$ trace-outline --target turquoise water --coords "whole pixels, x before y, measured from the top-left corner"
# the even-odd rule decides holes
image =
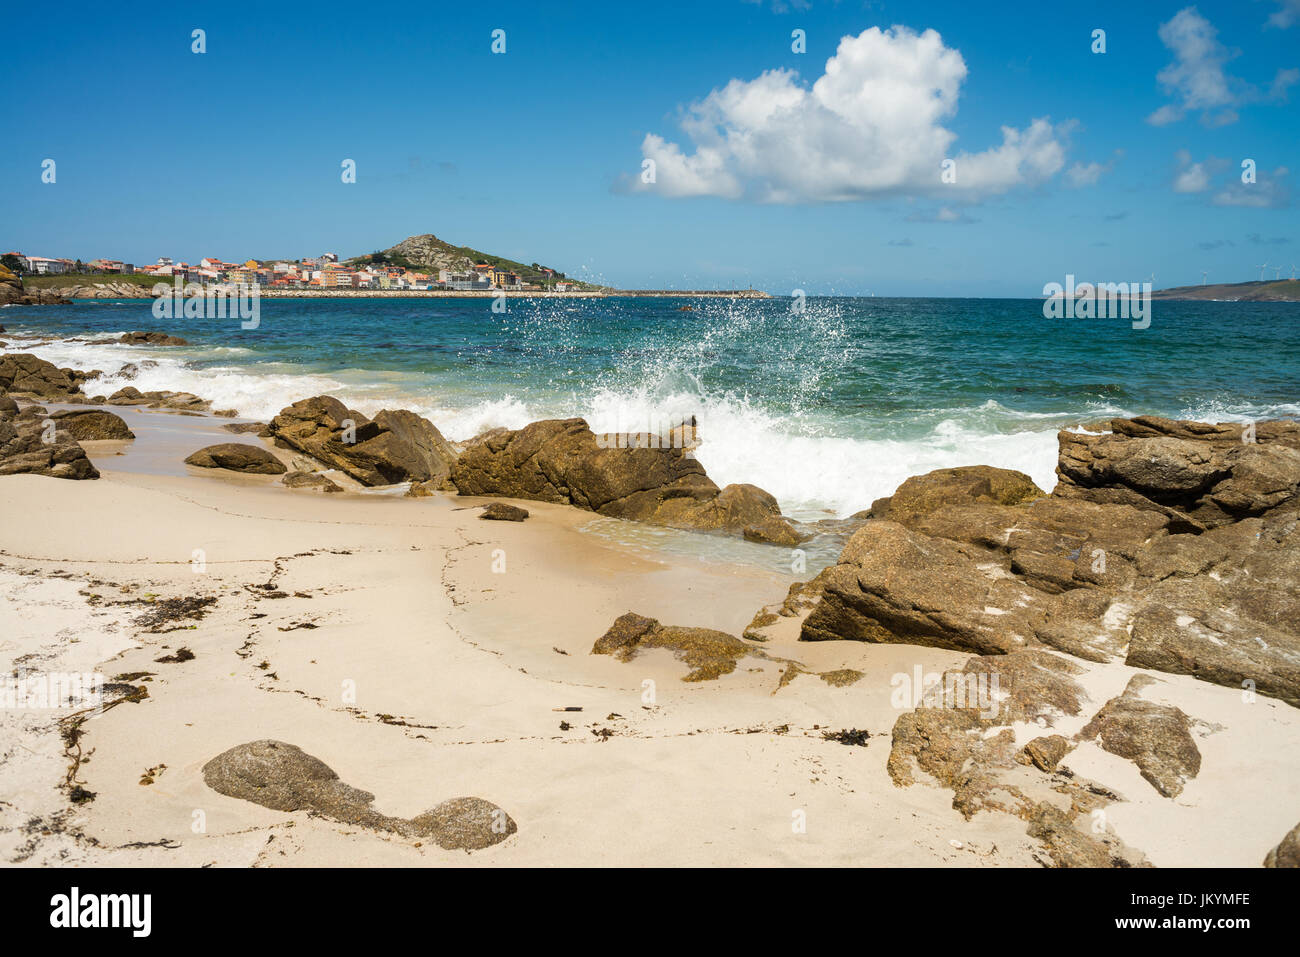
[[[385,406],[411,408],[428,416],[452,439],[545,417],[583,415],[598,430],[645,429],[695,414],[701,430],[700,460],[718,483],[750,481],[774,492],[787,512],[806,517],[850,513],[889,493],[908,475],[943,466],[978,462],[1022,469],[1047,489],[1053,485],[1057,430],[1089,419],[1146,413],[1214,420],[1300,416],[1300,303],[1154,302],[1151,327],[1136,331],[1127,320],[1047,320],[1037,300],[809,299],[802,314],[788,300],[608,299],[507,300],[507,313],[492,313],[490,299],[262,300],[259,328],[244,331],[237,320],[154,319],[148,302],[79,302],[73,305],[0,309],[7,330],[52,337],[37,347],[10,342],[6,351],[31,350],[63,366],[114,372],[127,362],[156,361],[129,382],[142,389],[185,389],[253,418],[265,418],[295,399],[327,392],[370,414]],[[69,341],[133,329],[162,329],[190,340],[189,347],[151,350]],[[129,381],[111,375],[91,391],[112,392]]]

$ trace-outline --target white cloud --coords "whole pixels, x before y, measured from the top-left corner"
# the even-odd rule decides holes
[[[1173,186],[1174,191],[1180,193],[1199,193],[1207,189],[1209,185],[1209,173],[1204,163],[1200,162],[1192,163],[1190,154],[1186,151],[1179,151],[1177,158],[1179,167],[1175,175]]]
[[[1225,188],[1212,198],[1212,204],[1219,206],[1229,206],[1255,208],[1283,208],[1289,205],[1290,193],[1284,181],[1290,172],[1287,167],[1281,166],[1268,173],[1261,171],[1257,174],[1257,181],[1253,183],[1241,183],[1239,176],[1230,181]]]
[[[1300,0],[1278,0],[1279,9],[1272,13],[1267,22],[1269,26],[1281,29],[1287,29],[1294,24],[1300,21]]]
[[[1218,41],[1216,28],[1193,7],[1186,7],[1159,27],[1158,34],[1163,44],[1174,53],[1175,61],[1157,73],[1157,80],[1168,94],[1180,102],[1163,106],[1148,117],[1148,123],[1163,125],[1181,118],[1188,111],[1209,111],[1232,107],[1240,101],[1233,88],[1238,83],[1227,75],[1223,66],[1235,55]]]
[[[654,133],[645,136],[642,155],[656,163],[654,184],[631,177],[632,188],[674,197],[707,195],[786,203],[855,200],[890,195],[952,195],[966,201],[1049,179],[1065,165],[1064,128],[1042,118],[1032,120],[1026,128],[1001,127],[1002,143],[978,153],[953,152],[956,135],[941,124],[956,113],[959,91],[968,71],[959,51],[946,47],[936,30],[919,33],[897,26],[884,31],[873,27],[856,36],[843,37],[821,76],[808,88],[793,70],[769,70],[752,80],[735,79],[689,107],[680,125],[691,141],[690,152]],[[942,163],[951,157],[955,162],[955,182],[941,182]]]
[[[1193,7],[1186,7],[1159,27],[1158,34],[1162,42],[1174,55],[1174,60],[1157,74],[1157,79],[1163,89],[1175,102],[1164,104],[1146,118],[1151,125],[1164,126],[1183,119],[1188,112],[1200,112],[1202,122],[1211,128],[1234,124],[1239,118],[1236,108],[1264,98],[1255,86],[1227,73],[1224,65],[1238,55],[1218,41],[1216,28]],[[1269,98],[1285,101],[1288,87],[1300,81],[1300,69],[1279,69],[1269,90]],[[1300,10],[1300,0],[1287,0],[1287,6]]]

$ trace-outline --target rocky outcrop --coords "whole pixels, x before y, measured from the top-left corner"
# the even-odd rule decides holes
[[[124,334],[115,341],[119,344],[157,346],[186,346],[189,342],[183,338],[156,331],[133,331]]]
[[[1155,682],[1149,676],[1138,674],[1131,679],[1123,694],[1107,702],[1076,737],[1079,741],[1097,739],[1104,750],[1133,761],[1145,779],[1163,796],[1173,798],[1182,792],[1186,780],[1196,776],[1201,766],[1201,755],[1190,730],[1190,722],[1186,714],[1174,706],[1148,700],[1142,697],[1142,690]]]
[[[1059,484],[1056,495],[1107,503],[1118,502],[1161,511],[1171,510],[1186,518],[1191,530],[1216,527],[1296,503],[1300,488],[1300,423],[1277,421],[1254,423],[1253,428],[1239,424],[1214,425],[1146,416],[1130,420],[1114,419],[1111,434],[1060,433]]]
[[[47,421],[35,415],[18,415],[0,414],[0,475],[27,473],[70,479],[97,479],[100,475],[86,455],[85,451],[67,431],[59,430],[52,420]]]
[[[1242,427],[1140,419],[1116,421],[1110,434],[1061,433],[1061,482],[1050,497],[1029,497],[1019,505],[977,500],[989,496],[966,470],[949,470],[930,481],[909,480],[913,490],[872,507],[872,516],[850,538],[836,563],[798,591],[800,610],[815,606],[803,623],[801,639],[915,643],[990,654],[1044,645],[1091,661],[1125,660],[1129,665],[1183,674],[1300,704],[1300,505],[1293,491],[1300,482],[1300,452],[1293,423],[1256,423],[1256,444],[1241,444]],[[1078,485],[1084,473],[1114,484]]]
[[[445,482],[455,459],[455,452],[431,422],[409,411],[380,411],[373,420],[346,407],[334,397],[322,396],[299,401],[282,410],[269,424],[268,431],[278,446],[295,449],[330,467],[336,468],[367,486],[387,485],[402,482]]]
[[[304,810],[350,825],[398,834],[410,838],[430,838],[445,849],[479,850],[504,841],[519,828],[505,811],[482,798],[460,797],[443,802],[431,810],[408,820],[384,815],[372,808],[374,795],[344,783],[328,765],[294,745],[274,740],[260,740],[233,747],[207,762],[201,769],[206,785],[221,794],[251,802],[273,810],[285,812]]]
[[[56,423],[57,428],[65,431],[76,440],[127,440],[134,439],[135,435],[121,417],[107,411],[96,410],[69,409],[52,413],[49,417]]]
[[[114,406],[138,406],[152,409],[169,410],[197,414],[209,410],[211,403],[191,393],[170,391],[169,390],[142,392],[131,385],[115,391],[105,402]]]
[[[31,354],[17,353],[0,355],[0,387],[9,392],[52,398],[65,398],[78,390],[67,374],[51,363]]]
[[[67,304],[68,300],[60,294],[61,290],[41,289],[26,289],[23,280],[5,267],[0,266],[0,305],[22,305]]]
[[[652,435],[608,435],[598,438],[582,419],[536,421],[522,429],[491,436],[465,450],[451,471],[451,480],[460,495],[495,495],[572,505],[607,516],[685,529],[739,531],[781,514],[774,497],[752,485],[731,485],[719,490],[695,458]]]
[[[184,460],[186,464],[202,468],[215,468],[252,474],[279,475],[288,471],[285,465],[272,453],[263,447],[240,443],[222,443],[203,448],[193,453]]]
[[[907,479],[890,498],[875,501],[871,509],[871,517],[891,520],[910,527],[920,518],[944,506],[980,504],[1015,505],[1046,496],[1026,474],[1016,471],[979,465],[937,470]]]

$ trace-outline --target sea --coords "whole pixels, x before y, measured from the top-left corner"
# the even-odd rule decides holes
[[[368,415],[384,408],[407,408],[430,418],[449,439],[464,440],[492,427],[517,428],[537,419],[582,416],[598,431],[656,431],[694,415],[701,444],[695,455],[718,484],[752,483],[772,492],[788,515],[807,520],[850,515],[893,491],[906,477],[941,467],[982,464],[1022,470],[1046,491],[1054,487],[1058,431],[1109,417],[1149,414],[1214,422],[1300,416],[1300,303],[1154,302],[1147,329],[1124,319],[1048,319],[1034,299],[868,298],[753,299],[606,297],[589,299],[505,299],[505,312],[493,311],[493,300],[437,298],[263,299],[256,329],[235,319],[154,319],[148,300],[81,300],[70,305],[0,308],[7,333],[44,335],[41,344],[1,338],[5,352],[32,351],[62,367],[103,370],[86,392],[109,394],[123,386],[192,392],[246,418],[266,420],[292,401],[325,393]],[[85,342],[133,330],[159,330],[188,339],[187,347],[154,348]],[[139,367],[133,379],[120,374],[129,362]]]

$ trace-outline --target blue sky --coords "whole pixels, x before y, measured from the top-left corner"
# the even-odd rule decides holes
[[[1293,193],[1300,166],[1300,0],[1085,5],[704,0],[680,4],[538,3],[284,6],[190,13],[159,6],[11,7],[0,79],[12,95],[0,151],[0,247],[37,255],[153,262],[160,254],[185,260],[364,253],[420,232],[624,287],[760,287],[776,293],[911,295],[1035,295],[1068,272],[1106,282],[1157,276],[1157,286],[1259,278],[1258,263],[1300,264],[1300,239]],[[940,160],[955,157],[955,183],[941,182]],[[1257,182],[1241,184],[1241,160],[1255,160]],[[356,160],[357,182],[341,183],[342,160]],[[207,53],[190,52],[195,28],[206,30]],[[656,182],[640,182],[645,157],[656,158]],[[506,53],[491,53],[491,32],[506,30]],[[1091,52],[1093,29],[1106,30],[1106,53]],[[41,163],[56,160],[56,183],[41,182]],[[806,53],[791,51],[795,28],[806,33]]]

